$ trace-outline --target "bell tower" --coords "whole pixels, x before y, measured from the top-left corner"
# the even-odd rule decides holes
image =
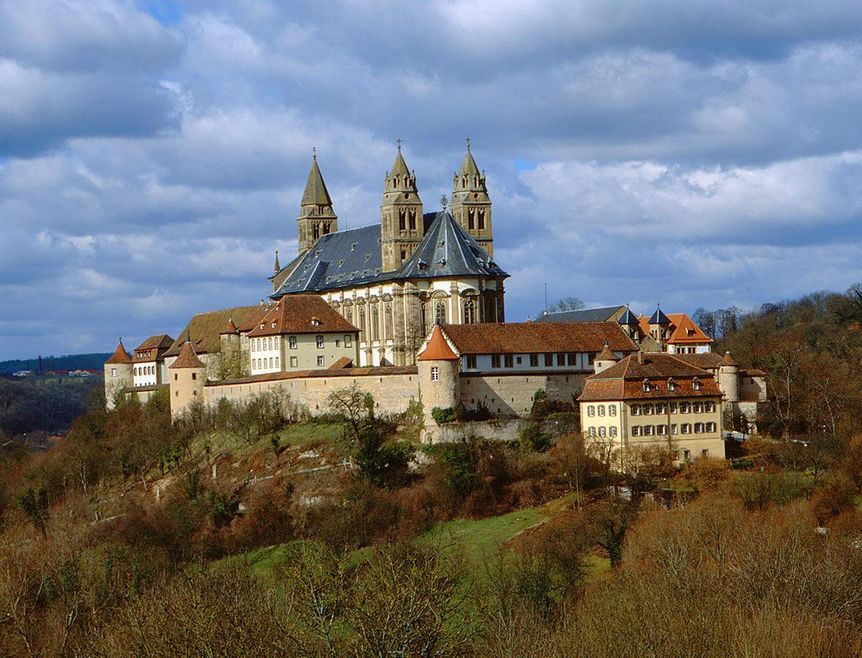
[[[492,204],[487,191],[485,172],[480,172],[471,151],[470,141],[468,137],[467,142],[467,149],[460,170],[454,175],[452,199],[449,208],[453,216],[464,229],[479,242],[489,255],[493,257],[492,210]]]
[[[417,189],[415,172],[410,172],[401,152],[401,142],[399,138],[397,155],[391,171],[386,174],[384,193],[380,208],[381,212],[381,233],[382,269],[387,272],[397,270],[403,262],[409,258],[424,236],[423,207]]]
[[[298,250],[300,255],[308,251],[321,236],[337,231],[337,218],[332,206],[332,201],[317,163],[316,149],[313,149],[313,160],[301,202],[301,210],[298,219]]]

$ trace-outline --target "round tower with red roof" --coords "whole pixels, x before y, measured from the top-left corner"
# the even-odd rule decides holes
[[[170,398],[172,418],[180,415],[186,411],[190,405],[198,401],[203,403],[204,387],[206,383],[206,365],[199,359],[190,342],[183,343],[183,345],[177,358],[169,367]]]
[[[126,351],[120,337],[116,350],[104,364],[104,381],[106,405],[109,410],[115,407],[124,390],[133,387],[133,358]]]
[[[418,356],[417,361],[420,391],[423,407],[425,427],[432,428],[431,436],[436,423],[432,416],[433,409],[454,409],[458,404],[459,371],[460,359],[449,343],[440,325],[435,325],[426,344]]]

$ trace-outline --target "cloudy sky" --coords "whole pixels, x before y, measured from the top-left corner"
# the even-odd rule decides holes
[[[0,358],[111,350],[120,334],[130,347],[151,333],[177,333],[193,312],[256,302],[267,294],[275,248],[286,261],[296,250],[296,215],[314,145],[343,228],[376,223],[383,180],[400,137],[428,210],[448,190],[469,136],[479,165],[486,170],[494,206],[496,260],[508,271],[507,317],[519,321],[541,309],[545,281],[552,299],[576,295],[592,306],[630,302],[636,310],[748,307],[825,288],[841,290],[862,279],[862,13],[857,2],[678,0],[627,3],[602,0],[433,0],[421,3],[391,0],[233,0],[0,0]]]

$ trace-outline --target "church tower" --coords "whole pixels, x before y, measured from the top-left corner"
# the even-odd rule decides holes
[[[307,180],[301,203],[301,210],[298,220],[298,246],[300,255],[308,251],[321,236],[337,231],[337,217],[333,209],[331,199],[317,163],[316,152],[314,152],[312,165]]]
[[[492,216],[491,201],[487,191],[485,172],[480,172],[473,157],[468,138],[466,153],[460,169],[454,176],[452,197],[449,209],[453,216],[465,230],[479,242],[489,255],[493,257]]]
[[[392,169],[386,174],[384,195],[381,204],[381,230],[382,268],[384,272],[397,270],[404,261],[409,258],[424,236],[423,207],[418,192],[415,173],[409,171],[401,152],[401,143],[398,139],[398,151]]]

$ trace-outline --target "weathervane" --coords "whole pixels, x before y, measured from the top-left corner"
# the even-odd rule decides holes
[[[442,206],[443,210],[446,210],[449,200],[448,197],[444,194],[440,196],[440,202]]]
[[[471,144],[471,140],[468,136],[465,141],[466,141],[466,145],[468,150],[470,150]]]
[[[395,140],[397,144],[398,151],[400,152],[401,150],[402,141],[401,138],[399,138]]]
[[[314,146],[312,147],[313,159],[317,160],[316,159],[316,147]]]

